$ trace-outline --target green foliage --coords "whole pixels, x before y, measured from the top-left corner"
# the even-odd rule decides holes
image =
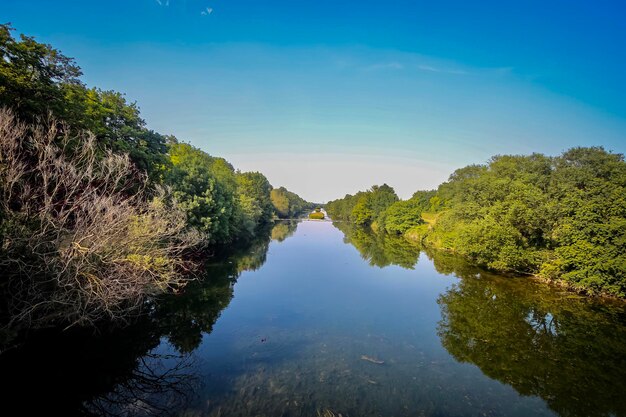
[[[138,305],[144,297],[167,289],[170,283],[176,283],[182,269],[184,249],[198,244],[198,234],[205,243],[216,245],[252,238],[258,227],[270,221],[276,211],[290,217],[312,208],[310,204],[283,188],[273,191],[268,179],[259,173],[239,173],[226,161],[169,137],[147,129],[136,103],[130,102],[121,93],[86,87],[80,80],[81,71],[74,61],[49,45],[39,43],[30,37],[13,38],[11,26],[0,24],[0,115],[11,121],[15,114],[26,126],[15,123],[2,123],[0,141],[4,147],[0,165],[1,187],[13,199],[20,195],[25,201],[14,204],[5,199],[0,210],[0,231],[8,258],[19,259],[18,253],[27,253],[30,247],[47,248],[36,254],[48,257],[42,268],[61,274],[71,273],[70,268],[56,268],[57,263],[94,256],[105,261],[90,260],[77,263],[79,269],[91,265],[107,265],[94,272],[80,272],[79,284],[96,288],[106,310],[125,304]],[[22,303],[50,306],[55,300],[39,303],[36,297],[52,298],[48,292],[30,288],[32,281],[54,282],[55,278],[47,279],[44,274],[26,272],[11,281],[27,293]],[[79,290],[73,299],[67,292],[58,293],[69,297],[56,304],[62,307],[79,305],[85,300]],[[74,237],[66,238],[67,230],[52,231],[59,213],[67,213],[60,223],[71,231],[76,229]],[[112,300],[104,295],[109,284],[121,287]],[[61,185],[44,187],[41,182],[51,184],[51,179],[36,170],[58,177]],[[125,168],[119,177],[112,176],[112,161]],[[90,307],[82,304],[75,313],[91,317]],[[114,265],[128,269],[119,278]],[[109,273],[110,282],[101,282],[100,273]],[[97,240],[109,243],[88,246],[83,243]],[[43,157],[50,159],[37,166],[31,164]],[[97,228],[97,233],[77,228],[86,226]],[[43,120],[52,120],[53,126],[40,126]],[[74,254],[59,258],[59,250]],[[47,316],[54,317],[57,313],[52,306]],[[46,203],[43,210],[35,193]],[[32,240],[44,240],[45,244],[35,245]],[[29,149],[16,147],[20,144],[29,144]],[[26,158],[18,152],[32,152]],[[93,220],[104,216],[106,222]],[[129,242],[142,242],[134,247]],[[36,136],[46,132],[46,138]],[[45,195],[53,191],[54,198]],[[73,241],[82,243],[71,247]]]
[[[270,196],[272,186],[264,175],[258,172],[249,172],[241,173],[237,172],[236,176],[239,198],[239,204],[241,208],[242,216],[242,226],[251,236],[259,225],[267,223],[273,217],[273,207]]]
[[[140,170],[147,172],[153,181],[159,181],[168,163],[167,152],[167,138],[159,133],[149,130],[145,126],[145,121],[141,118],[138,106],[134,103],[128,103],[123,94],[112,91],[105,91],[94,88],[87,89],[81,85],[64,86],[66,104],[64,113],[62,117],[73,129],[88,130],[96,136],[99,145],[104,149],[110,149],[118,153],[126,153]]]
[[[340,220],[349,220],[358,225],[370,225],[379,220],[383,212],[390,206],[399,200],[393,188],[384,183],[382,186],[374,186],[369,190],[365,192],[359,192],[355,196],[347,195],[342,199],[332,201],[326,204],[326,209],[330,217]]]
[[[323,220],[325,217],[325,215],[321,212],[317,212],[317,211],[309,214],[309,219]]]
[[[239,196],[237,192],[237,182],[234,170],[222,158],[215,158],[190,145],[182,143],[171,143],[170,150],[171,169],[166,173],[166,182],[171,187],[174,197],[180,206],[186,213],[189,226],[202,232],[208,242],[213,244],[232,241],[237,232],[239,216],[238,208]]]
[[[7,25],[0,25],[0,106],[9,106],[20,120],[31,123],[47,119],[50,114],[57,120],[63,122],[77,134],[87,129],[94,134],[101,149],[128,154],[139,169],[146,172],[153,181],[158,181],[167,162],[166,151],[166,138],[145,128],[145,122],[140,116],[136,103],[128,103],[122,94],[112,91],[105,91],[94,88],[88,89],[78,78],[83,74],[72,58],[67,57],[49,45],[38,43],[33,38],[22,35],[19,40],[12,37],[12,28]]]
[[[289,191],[284,187],[280,187],[272,190],[270,195],[271,201],[274,207],[276,214],[279,218],[291,218],[299,216],[304,211],[312,208],[314,205],[306,201],[294,193]]]
[[[75,64],[73,59],[66,57],[57,50],[48,45],[36,42],[34,38],[22,35],[18,41],[12,35],[12,27],[8,25],[0,25],[0,106],[11,107],[18,118],[26,122],[33,122],[39,117],[44,117],[50,110],[56,115],[62,115],[65,103],[63,85],[82,86],[78,78],[82,75],[79,67]]]
[[[495,156],[485,165],[473,165],[456,170],[436,191],[418,191],[411,199],[390,204],[391,196],[376,200],[374,189],[327,203],[327,209],[331,217],[361,225],[376,225],[378,230],[401,234],[432,247],[454,251],[468,258],[475,263],[496,270],[540,275],[553,279],[563,280],[576,289],[592,293],[605,293],[626,298],[626,164],[621,154],[613,154],[597,147],[572,149],[557,157],[534,154],[527,156]],[[376,210],[386,206],[382,213]],[[429,224],[423,224],[427,215]]]
[[[466,256],[476,263],[498,270],[531,273],[565,281],[575,288],[592,293],[607,293],[621,297],[626,296],[626,199],[626,166],[622,155],[609,153],[601,148],[574,148],[555,158],[535,154],[528,156],[500,156],[492,158],[488,165],[467,167],[454,173],[448,182],[441,185],[438,191],[443,210],[426,242],[453,250]]]

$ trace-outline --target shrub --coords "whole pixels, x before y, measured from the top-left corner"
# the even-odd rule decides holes
[[[314,212],[309,214],[309,218],[312,219],[321,220],[325,218],[325,217],[324,213],[320,212]]]
[[[55,121],[45,127],[28,126],[18,122],[9,110],[0,109],[0,239],[0,271],[3,277],[4,308],[13,321],[45,322],[50,321],[91,322],[104,318],[120,318],[140,307],[147,296],[184,284],[185,280],[181,275],[183,252],[198,242],[197,236],[185,232],[185,216],[168,197],[166,190],[157,188],[149,198],[145,190],[146,178],[135,170],[127,155],[99,152],[92,134],[70,138],[67,127],[58,129]]]

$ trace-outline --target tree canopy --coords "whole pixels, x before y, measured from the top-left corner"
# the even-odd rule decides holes
[[[486,165],[471,165],[457,170],[435,191],[417,192],[411,199],[386,206],[382,212],[375,212],[371,200],[374,189],[327,203],[329,216],[363,225],[372,224],[376,219],[378,229],[391,233],[398,233],[416,237],[428,246],[453,251],[465,256],[475,263],[495,270],[540,275],[550,279],[563,281],[575,289],[591,293],[604,293],[626,298],[626,164],[622,155],[609,152],[600,147],[572,148],[556,158],[540,154],[494,156]]]
[[[0,304],[0,315],[29,317],[34,321],[42,317],[89,321],[106,314],[121,316],[127,307],[141,305],[144,297],[185,284],[180,272],[190,270],[189,252],[207,244],[215,248],[237,240],[248,240],[276,215],[288,217],[297,215],[310,205],[294,193],[282,188],[275,190],[263,174],[256,172],[239,172],[227,161],[169,136],[148,129],[137,104],[120,93],[87,86],[80,79],[82,71],[75,61],[51,46],[24,35],[16,38],[10,25],[0,25],[0,148],[0,192],[6,197],[0,206],[0,269],[6,279],[0,288],[5,296]],[[27,269],[14,267],[15,262],[28,265]],[[32,306],[46,306],[34,311]]]

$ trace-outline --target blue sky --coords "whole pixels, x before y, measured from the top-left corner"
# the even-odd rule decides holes
[[[310,200],[325,201],[386,181],[404,198],[417,189],[434,188],[457,167],[487,161],[493,154],[542,152],[555,155],[570,147],[600,145],[616,152],[626,153],[626,7],[617,2],[537,1],[511,2],[421,1],[267,1],[209,0],[45,1],[1,0],[0,19],[77,59],[87,84],[124,92],[131,101],[136,99],[149,126],[163,133],[170,133],[209,152],[229,159],[238,169],[263,171],[275,186],[284,185]]]

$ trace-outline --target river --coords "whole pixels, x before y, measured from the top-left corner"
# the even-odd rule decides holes
[[[48,414],[147,415],[166,413],[193,416],[626,416],[626,310],[624,303],[583,297],[526,278],[501,276],[473,267],[451,254],[426,251],[398,237],[382,236],[344,224],[320,221],[280,222],[251,246],[209,266],[204,279],[189,286],[183,295],[166,297],[125,328],[97,332],[78,330],[37,332],[29,343],[0,355],[2,378],[10,383],[2,401],[6,411],[17,405],[23,413],[45,409]],[[33,401],[19,400],[18,393],[26,393]]]

